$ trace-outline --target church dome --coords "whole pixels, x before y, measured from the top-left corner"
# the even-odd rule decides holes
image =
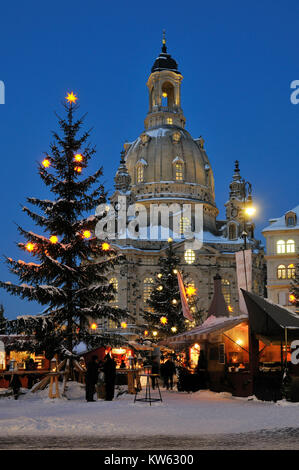
[[[177,126],[164,124],[160,126],[147,129],[131,144],[125,144],[126,152],[126,166],[131,179],[131,186],[138,199],[144,199],[150,194],[155,197],[185,198],[189,200],[208,202],[215,206],[214,183],[213,173],[201,139],[193,139],[185,129]]]

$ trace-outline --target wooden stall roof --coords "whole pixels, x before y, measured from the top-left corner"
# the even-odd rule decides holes
[[[172,337],[158,344],[172,345],[189,343],[189,342],[202,340],[206,338],[208,334],[212,333],[216,333],[220,334],[244,322],[248,322],[248,316],[243,314],[239,316],[233,317],[218,317],[218,318],[211,316],[201,325],[185,332]]]

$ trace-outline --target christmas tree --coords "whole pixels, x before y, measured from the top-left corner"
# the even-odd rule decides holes
[[[189,309],[195,321],[191,322],[185,318],[183,314],[178,279],[179,259],[175,254],[172,241],[170,240],[165,253],[165,257],[161,257],[158,262],[159,270],[150,296],[147,301],[148,309],[144,311],[144,318],[153,331],[152,333],[157,340],[174,334],[183,332],[192,327],[200,323],[201,316],[202,312],[198,310],[197,306],[198,300],[196,293],[196,289],[192,283],[188,281],[188,277],[181,272],[188,300]]]
[[[2,334],[2,335],[6,333],[6,320],[4,316],[4,308],[2,304],[0,306],[0,334]]]
[[[292,304],[293,305],[298,309],[299,309],[299,261],[296,265],[295,272],[295,276],[291,283],[290,295],[289,297]]]
[[[0,286],[9,292],[22,298],[38,302],[46,308],[41,315],[22,317],[10,322],[8,327],[9,333],[21,333],[35,336],[30,348],[26,342],[28,350],[43,348],[49,358],[58,349],[71,352],[76,344],[83,341],[89,344],[101,341],[105,344],[111,343],[112,338],[89,334],[89,322],[105,318],[111,319],[119,325],[125,315],[124,311],[111,305],[116,291],[107,276],[119,259],[107,241],[100,242],[94,238],[93,231],[98,218],[87,214],[106,201],[106,194],[103,185],[98,182],[102,175],[102,167],[93,174],[85,177],[88,164],[95,153],[95,148],[89,144],[90,132],[81,131],[84,118],[75,119],[77,97],[71,92],[66,98],[65,109],[65,117],[58,117],[60,133],[54,132],[50,151],[38,166],[38,171],[41,179],[48,188],[52,199],[27,198],[28,202],[38,210],[34,210],[25,206],[23,210],[42,230],[42,235],[17,227],[24,241],[18,243],[20,249],[32,255],[37,262],[16,261],[11,258],[6,259],[11,272],[20,278],[20,286],[9,282],[0,282]]]

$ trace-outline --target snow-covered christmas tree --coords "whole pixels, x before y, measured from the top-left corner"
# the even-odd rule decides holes
[[[102,341],[105,345],[113,339],[89,334],[89,322],[105,318],[111,319],[118,324],[125,318],[126,312],[112,305],[115,293],[113,285],[109,283],[107,275],[118,261],[118,257],[107,241],[96,240],[93,231],[98,217],[89,214],[95,212],[96,207],[106,201],[106,194],[103,185],[98,182],[102,175],[102,167],[91,175],[86,175],[88,165],[96,150],[89,142],[90,131],[81,132],[84,118],[74,119],[78,106],[76,102],[77,98],[72,92],[67,95],[65,105],[65,117],[58,117],[60,131],[53,133],[53,142],[38,168],[40,177],[49,190],[51,199],[40,199],[32,196],[26,199],[36,210],[23,206],[23,211],[42,229],[40,234],[17,227],[23,239],[18,245],[20,249],[32,255],[34,262],[16,261],[11,258],[7,258],[10,271],[19,277],[20,285],[0,281],[0,285],[9,292],[22,298],[38,302],[45,307],[41,315],[24,317],[8,322],[8,333],[34,334],[34,342],[26,345],[27,350],[43,349],[50,358],[56,350],[66,349],[71,352],[75,345],[82,341],[89,343]]]

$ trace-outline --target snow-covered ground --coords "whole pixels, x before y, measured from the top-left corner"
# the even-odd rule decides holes
[[[84,386],[70,382],[67,394],[70,399],[49,399],[47,390],[33,394],[29,392],[15,400],[11,397],[0,398],[0,437],[11,438],[21,436],[35,437],[48,436],[64,437],[69,436],[103,436],[107,437],[124,436],[137,437],[148,436],[198,437],[202,435],[219,435],[263,431],[273,431],[288,428],[298,428],[299,418],[299,404],[282,401],[277,403],[265,402],[231,397],[229,394],[220,394],[207,391],[202,391],[190,394],[161,390],[163,401],[154,403],[134,402],[134,395],[123,394],[111,402],[101,401],[86,403]],[[156,390],[153,394],[157,396]]]

